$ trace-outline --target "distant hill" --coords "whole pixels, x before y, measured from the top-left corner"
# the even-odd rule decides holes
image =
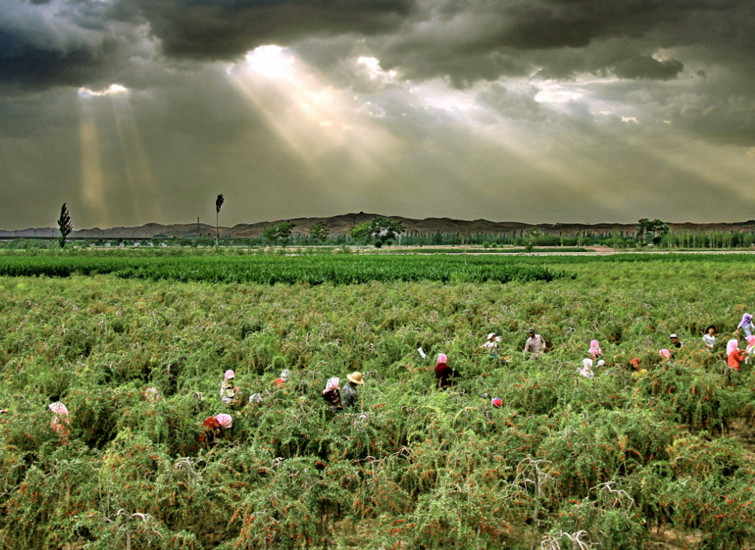
[[[453,234],[512,234],[536,227],[541,233],[568,236],[587,232],[595,234],[617,232],[627,235],[636,233],[637,224],[600,223],[596,224],[563,223],[547,224],[529,224],[517,222],[495,222],[483,219],[473,220],[459,220],[448,218],[436,218],[414,219],[395,216],[385,216],[403,223],[408,233],[434,234],[438,232]],[[355,224],[370,220],[379,215],[361,212],[322,218],[299,218],[249,224],[238,224],[232,227],[220,227],[221,237],[246,238],[259,236],[267,227],[286,221],[294,223],[294,234],[308,234],[311,227],[320,222],[324,222],[331,235],[346,235]],[[199,234],[214,236],[215,226],[195,223],[164,225],[153,222],[137,227],[96,228],[75,230],[69,238],[111,239],[120,238],[149,238],[160,236],[182,238]],[[729,223],[667,223],[674,232],[684,231],[693,232],[703,231],[744,232],[755,233],[755,219],[743,222]],[[19,230],[0,230],[0,237],[5,238],[13,237],[24,238],[59,236],[57,228],[44,227]]]

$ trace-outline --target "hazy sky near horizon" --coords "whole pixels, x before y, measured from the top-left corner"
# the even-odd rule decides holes
[[[418,218],[439,217],[534,222],[631,222],[643,217],[677,221],[741,221],[755,218],[755,2],[746,0],[227,0],[1,0],[0,11],[0,229],[53,225],[63,202],[68,203],[76,228],[215,221],[215,196],[225,194],[221,225],[362,211]]]

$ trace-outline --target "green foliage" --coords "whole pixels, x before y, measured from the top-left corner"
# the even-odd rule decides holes
[[[295,225],[291,222],[286,221],[270,227],[266,228],[262,233],[263,238],[270,244],[278,244],[284,247],[286,247],[291,239],[292,231]]]
[[[723,334],[733,331],[747,305],[730,301],[735,284],[751,272],[749,256],[585,259],[514,259],[464,258],[345,255],[294,256],[155,253],[103,254],[2,255],[0,286],[0,407],[8,409],[0,418],[0,547],[32,549],[115,548],[193,549],[272,548],[575,548],[659,548],[657,531],[673,532],[680,546],[699,549],[750,548],[755,537],[752,491],[755,481],[751,446],[755,375],[748,363],[735,386],[727,385],[720,352],[707,353],[699,340],[709,321]],[[333,414],[321,396],[327,378],[361,370],[366,381],[355,410]],[[436,391],[432,359],[420,359],[418,346],[432,357],[443,351],[460,375],[452,389]],[[576,372],[592,338],[599,338],[607,364],[588,381]],[[530,325],[554,343],[554,350],[538,360],[527,360],[521,351]],[[232,415],[233,426],[211,442],[200,442],[202,420],[222,412]],[[218,391],[226,369],[234,369],[244,404],[233,408],[222,403]],[[49,402],[62,400],[70,411],[67,437],[52,428]],[[664,364],[657,353],[674,330],[687,345]],[[503,337],[495,358],[477,348],[491,330]],[[635,380],[626,364],[638,356],[650,372]],[[502,268],[524,270],[504,286],[492,276]],[[529,269],[577,275],[547,280],[527,276]],[[291,371],[291,382],[281,389],[270,385],[283,368]],[[502,397],[503,407],[496,409],[481,394]],[[160,399],[147,398],[148,387],[157,387]],[[288,273],[287,284],[268,284]],[[326,285],[312,282],[327,272]],[[247,404],[254,392],[263,400]]]
[[[650,237],[653,244],[658,245],[665,235],[669,234],[669,228],[667,224],[658,219],[650,220],[646,218],[641,218],[638,223],[637,236],[639,243],[644,243],[646,237]]]
[[[329,233],[325,223],[321,221],[314,225],[310,230],[309,235],[311,239],[315,242],[322,242],[328,239]]]
[[[470,258],[427,256],[372,256],[326,255],[279,256],[261,255],[195,256],[175,255],[119,255],[95,252],[68,255],[0,256],[0,276],[35,276],[65,277],[73,275],[113,274],[119,277],[158,280],[222,282],[250,282],[266,284],[283,283],[287,284],[302,283],[313,285],[328,283],[339,285],[365,283],[373,281],[417,281],[424,280],[443,281],[496,282],[550,280],[567,276],[565,272],[556,272],[544,267],[513,261],[480,257]]]
[[[59,245],[61,249],[65,247],[65,243],[67,236],[73,231],[73,226],[69,211],[68,211],[66,203],[62,204],[60,215],[57,221],[60,233],[59,241]]]
[[[378,216],[369,221],[363,222],[352,227],[350,231],[350,235],[353,240],[365,244],[374,244],[378,249],[385,244],[390,244],[397,236],[405,231],[402,222],[388,218]]]

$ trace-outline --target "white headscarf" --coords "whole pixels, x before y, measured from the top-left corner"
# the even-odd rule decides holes
[[[57,415],[68,415],[69,413],[65,405],[61,402],[54,402],[48,406],[53,413]]]
[[[332,377],[327,380],[325,389],[323,390],[323,394],[327,393],[333,389],[338,389],[340,381],[338,377]]]

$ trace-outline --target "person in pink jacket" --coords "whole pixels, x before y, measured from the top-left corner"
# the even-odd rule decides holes
[[[600,347],[598,340],[592,340],[590,343],[590,347],[588,352],[592,357],[593,361],[599,356],[604,355]]]

